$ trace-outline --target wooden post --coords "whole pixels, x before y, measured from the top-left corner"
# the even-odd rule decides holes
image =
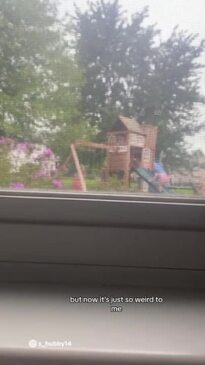
[[[103,149],[107,150],[108,149],[108,145],[100,143],[91,142],[87,141],[79,141],[81,140],[75,142],[75,144],[76,147],[82,147],[80,146],[84,147],[98,149]]]
[[[127,144],[127,148],[126,165],[124,171],[124,187],[127,191],[129,189],[130,177],[130,161],[131,153],[130,149],[131,147],[130,145],[129,134],[128,132],[126,140]]]
[[[84,192],[88,191],[87,190],[86,184],[82,170],[80,164],[77,153],[76,149],[74,144],[71,144],[71,150],[73,158],[76,168],[80,181],[83,193]]]

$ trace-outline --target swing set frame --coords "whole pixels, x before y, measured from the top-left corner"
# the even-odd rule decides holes
[[[87,189],[86,182],[82,168],[79,159],[77,151],[78,148],[83,147],[89,148],[98,149],[108,150],[109,146],[105,144],[101,143],[97,143],[86,141],[79,140],[74,143],[70,145],[71,152],[65,162],[58,171],[58,173],[67,170],[72,159],[74,162],[78,176],[80,181],[82,192],[87,192]]]
[[[125,190],[129,189],[130,179],[130,171],[134,161],[136,158],[137,148],[140,152],[141,167],[148,169],[152,169],[154,164],[158,129],[156,126],[145,124],[147,125],[141,124],[134,119],[127,118],[122,116],[119,116],[112,128],[108,133],[107,138],[107,143],[97,143],[89,141],[78,140],[70,145],[71,152],[65,162],[57,172],[66,171],[71,160],[74,161],[80,184],[81,191],[87,192],[87,188],[84,173],[78,157],[78,148],[83,147],[94,149],[102,149],[107,151],[107,159],[106,176],[111,176],[119,172],[123,174],[123,185]],[[148,191],[148,185],[143,181],[141,185],[141,190],[144,192]]]

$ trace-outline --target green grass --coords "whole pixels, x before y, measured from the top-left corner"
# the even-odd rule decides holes
[[[72,189],[72,178],[70,177],[64,177],[60,178],[60,179],[64,185],[66,189],[70,189],[68,190]]]
[[[103,181],[98,177],[88,176],[86,179],[87,190],[91,192],[125,192],[122,180],[120,180],[116,177],[112,177],[107,182]],[[52,179],[41,178],[25,182],[25,187],[33,189],[55,189],[52,183]],[[190,197],[196,195],[196,193],[192,187],[175,187],[169,190],[174,195]],[[60,176],[59,178],[64,185],[66,191],[72,191],[73,177]],[[135,193],[139,193],[140,190],[139,183],[135,182],[131,182],[130,189],[126,192]],[[2,182],[0,178],[0,187],[9,186],[9,182],[7,180]],[[21,181],[20,176],[19,179],[10,176],[10,181]]]
[[[87,190],[90,191],[122,191],[124,190],[122,182],[119,179],[115,178],[110,178],[108,182],[104,182],[99,178],[94,178],[96,179],[90,178],[86,178],[86,182]],[[71,190],[72,190],[72,184],[73,178],[71,177],[63,177],[59,179],[63,182],[63,183],[66,189]]]
[[[102,181],[98,178],[86,178],[86,182],[87,190],[89,191],[114,192],[120,192],[124,191],[124,188],[122,183],[123,182],[116,178],[109,179],[108,183]],[[183,187],[181,188],[180,187],[171,189],[169,191],[177,195],[186,196],[191,196],[189,197],[196,195],[196,194],[193,188],[189,187],[185,188]],[[67,190],[72,190],[72,184],[73,178],[71,177],[62,177],[61,180]],[[136,193],[140,191],[139,186],[137,183],[131,183],[129,190],[129,192],[136,192]]]
[[[188,196],[192,196],[196,195],[196,194],[193,188],[189,187],[186,188],[182,187],[183,188],[178,187],[178,188],[169,189],[172,190],[170,191],[176,194],[177,195]]]

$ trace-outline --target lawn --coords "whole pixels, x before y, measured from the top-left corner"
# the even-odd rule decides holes
[[[95,192],[95,191],[108,192],[108,191],[113,192],[121,192],[125,191],[124,187],[123,186],[122,181],[116,178],[112,178],[107,181],[108,182],[104,182],[99,178],[87,178],[86,181],[87,190]],[[170,192],[180,196],[194,196],[197,194],[196,193],[192,187],[174,187],[170,189]],[[64,185],[66,190],[73,190],[72,186],[73,178],[71,177],[62,177],[61,180],[62,181]],[[132,182],[129,189],[129,192],[136,192],[136,193],[140,191],[138,182]]]

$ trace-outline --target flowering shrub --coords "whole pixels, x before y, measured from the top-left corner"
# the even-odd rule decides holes
[[[0,137],[0,145],[2,146],[6,146],[13,145],[14,141],[13,139],[6,137]]]
[[[22,183],[18,182],[15,182],[10,184],[10,188],[15,189],[24,189],[25,187],[26,186]]]
[[[54,187],[58,188],[59,189],[63,189],[64,188],[64,184],[60,181],[62,180],[57,179],[54,179],[52,182]]]
[[[43,150],[42,157],[44,157],[48,158],[53,156],[53,152],[50,148],[46,148]]]
[[[13,189],[22,189],[26,187],[39,187],[63,189],[64,187],[63,183],[57,179],[53,179],[57,169],[58,158],[51,149],[45,146],[26,142],[19,142],[14,139],[6,137],[0,137],[0,187],[9,187]]]

